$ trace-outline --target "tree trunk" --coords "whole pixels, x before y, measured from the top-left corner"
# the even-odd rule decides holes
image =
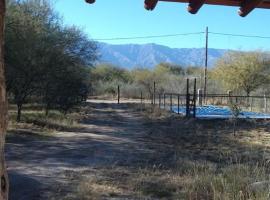
[[[0,196],[0,200],[7,200],[8,198],[9,186],[7,173],[6,169],[4,153],[5,137],[7,126],[7,102],[6,91],[4,71],[4,27],[5,5],[5,0],[0,0],[0,177],[1,175],[0,187],[1,191]]]

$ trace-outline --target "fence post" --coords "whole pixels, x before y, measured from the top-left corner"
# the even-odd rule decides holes
[[[265,93],[264,96],[264,112],[267,113],[267,99]]]
[[[120,104],[120,86],[118,84],[118,104]]]
[[[140,95],[140,109],[142,113],[143,107],[143,95],[141,90]]]
[[[159,108],[161,108],[161,94],[159,92]]]
[[[229,104],[230,103],[231,105],[232,101],[231,96],[232,95],[232,91],[230,90],[227,91],[228,97],[228,98],[227,102],[228,100],[227,104]]]
[[[223,105],[223,97],[221,97],[221,105]]]
[[[199,106],[202,106],[203,98],[203,94],[202,89],[198,89],[198,100]]]
[[[178,93],[178,115],[180,112],[180,95]]]
[[[141,106],[143,103],[143,97],[142,90],[140,96],[141,102]]]
[[[166,109],[166,94],[164,93],[163,97],[164,95],[164,109]]]
[[[190,102],[189,89],[189,80],[187,77],[187,84],[186,88],[187,86],[186,91],[186,117],[189,117],[190,112],[189,107]]]
[[[172,113],[172,94],[170,94],[170,110]]]
[[[195,77],[194,82],[194,88],[193,101],[194,105],[193,106],[193,118],[196,118],[196,103],[197,97],[196,93],[197,87],[196,89],[197,80]]]
[[[251,113],[253,110],[253,97],[251,97],[250,108]]]
[[[156,82],[154,82],[154,89],[153,94],[154,92],[153,97],[153,101],[154,107],[156,103],[155,99],[156,101]]]

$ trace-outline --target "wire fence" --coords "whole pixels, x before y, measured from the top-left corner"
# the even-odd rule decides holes
[[[228,92],[227,94],[203,94],[203,90],[199,89],[197,91],[196,78],[191,86],[189,78],[187,79],[186,86],[186,92],[176,93],[156,93],[156,85],[157,84],[153,83],[153,91],[149,93],[145,93],[141,92],[139,97],[136,98],[140,100],[140,104],[149,104],[155,107],[162,109],[188,117],[193,117],[210,115],[214,116],[221,115],[233,115],[230,111],[231,108],[236,106],[239,110],[247,116],[251,118],[255,118],[259,116],[260,118],[267,117],[266,113],[270,119],[270,110],[269,106],[270,100],[270,96],[264,95],[249,96],[237,95],[232,95],[232,92]],[[120,102],[120,88],[118,88],[118,102]]]

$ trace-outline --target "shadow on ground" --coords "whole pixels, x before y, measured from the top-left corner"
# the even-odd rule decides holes
[[[130,168],[134,170],[156,166],[165,169],[173,169],[179,160],[186,160],[212,162],[221,165],[231,160],[236,161],[253,162],[264,158],[270,155],[269,146],[255,141],[264,141],[268,143],[269,124],[264,122],[257,123],[246,121],[239,122],[236,136],[232,136],[232,127],[230,122],[222,120],[216,121],[208,121],[187,119],[176,116],[163,119],[146,118],[137,110],[126,104],[119,105],[112,103],[97,103],[93,101],[86,104],[90,109],[86,111],[81,122],[82,128],[75,131],[57,132],[50,136],[37,136],[23,132],[14,132],[9,134],[7,138],[6,156],[11,183],[11,199],[15,200],[20,199],[34,200],[43,199],[56,199],[71,192],[75,189],[74,185],[78,184],[84,171],[114,166]],[[251,133],[256,130],[257,135]]]

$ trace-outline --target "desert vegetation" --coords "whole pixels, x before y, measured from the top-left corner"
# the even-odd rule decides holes
[[[56,109],[65,113],[73,107],[86,99],[90,85],[89,80],[89,68],[97,58],[96,53],[96,46],[94,42],[90,41],[79,28],[64,26],[60,18],[46,1],[22,1],[10,0],[7,5],[5,49],[6,79],[7,91],[9,95],[10,103],[17,104],[17,121],[21,121],[21,113],[25,103],[38,103],[42,105],[47,115],[49,110]]]
[[[138,68],[131,70],[126,70],[123,68],[106,64],[97,65],[91,70],[91,74],[95,77],[92,81],[95,86],[93,89],[93,94],[98,95],[102,95],[106,94],[111,95],[116,95],[117,91],[117,85],[121,86],[121,92],[123,96],[128,98],[139,97],[142,91],[146,98],[148,98],[153,94],[154,86],[153,82],[156,82],[157,93],[161,93],[165,92],[170,93],[178,93],[185,94],[186,78],[196,78],[198,82],[198,88],[203,88],[204,84],[204,68],[200,66],[188,66],[188,67],[167,63],[161,63],[153,68]],[[269,73],[270,60],[269,53],[260,51],[248,52],[237,52],[232,51],[227,53],[219,60],[213,68],[209,69],[208,84],[208,93],[213,94],[226,94],[229,89],[236,95],[268,95]]]

